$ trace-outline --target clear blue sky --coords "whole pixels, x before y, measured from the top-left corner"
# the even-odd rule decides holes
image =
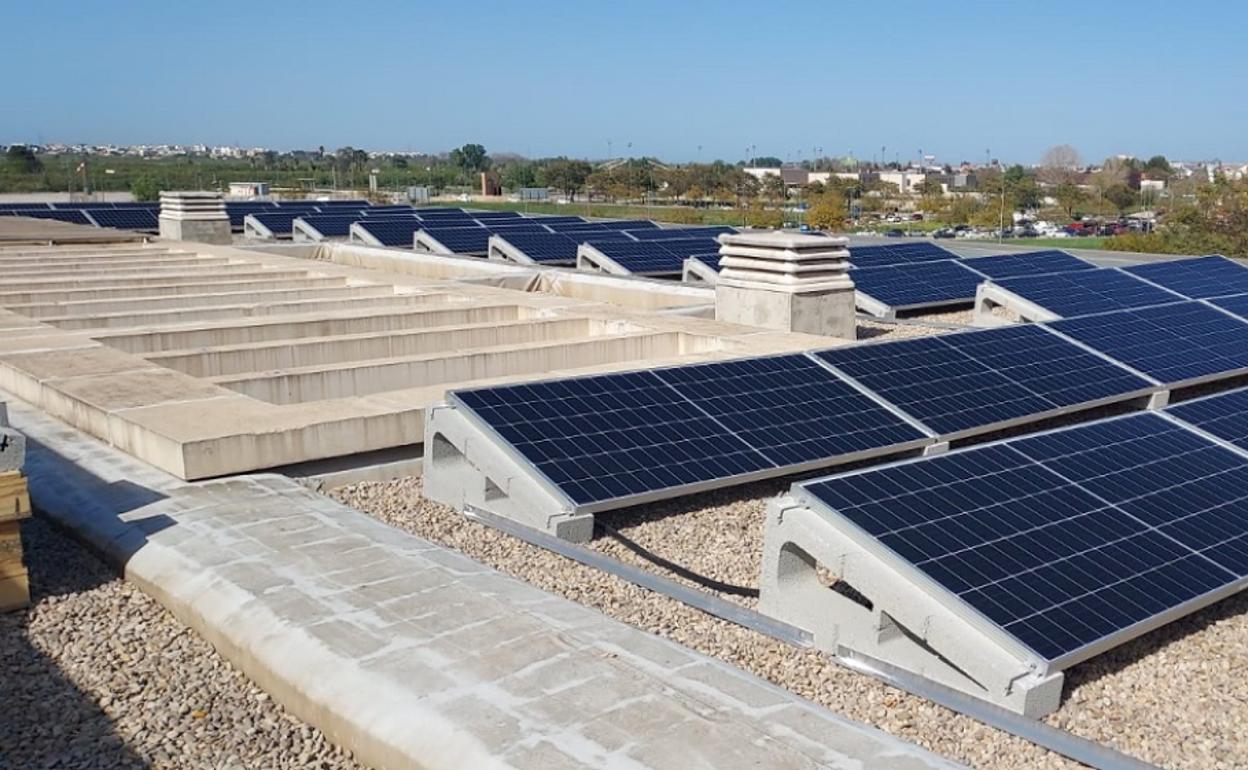
[[[597,158],[612,154],[654,155],[674,161],[742,158],[748,146],[783,159],[810,158],[815,146],[830,154],[914,158],[920,149],[946,162],[984,159],[986,148],[1006,161],[1036,162],[1047,146],[1070,142],[1090,161],[1115,153],[1248,161],[1248,5],[1229,2],[908,2],[621,2],[465,1],[397,2],[110,2],[5,2],[0,141],[239,144],[288,148],[324,146],[439,151],[473,140],[493,151]]]

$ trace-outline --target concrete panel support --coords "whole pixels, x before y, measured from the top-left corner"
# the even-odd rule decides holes
[[[851,340],[856,338],[855,296],[853,283],[849,276],[847,241],[842,238],[771,232],[747,233],[720,235],[721,268],[716,286],[716,316],[718,320],[783,331],[833,336]]]
[[[218,193],[206,191],[187,191],[161,192],[161,212],[159,216],[160,236],[166,239],[229,245],[231,241],[231,227],[222,196]]]
[[[902,575],[875,554],[855,543],[819,513],[790,496],[782,496],[769,504],[766,521],[759,611],[812,633],[816,647],[836,655],[860,656],[881,661],[1036,719],[1055,710],[1059,705],[1064,675],[1051,671],[1004,645],[946,606],[917,582]]]

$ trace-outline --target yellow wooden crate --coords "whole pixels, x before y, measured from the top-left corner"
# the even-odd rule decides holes
[[[0,522],[12,521],[27,518],[31,513],[31,506],[26,479],[19,471],[0,473]]]
[[[29,582],[28,575],[24,569],[19,573],[14,573],[10,576],[0,578],[0,613],[24,608],[30,605]]]

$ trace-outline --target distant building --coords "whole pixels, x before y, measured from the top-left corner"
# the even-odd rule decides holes
[[[241,199],[263,199],[268,197],[269,193],[269,187],[268,183],[262,182],[230,182],[228,190],[228,196],[232,198]]]

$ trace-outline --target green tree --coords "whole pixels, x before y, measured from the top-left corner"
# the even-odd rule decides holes
[[[491,164],[490,158],[486,153],[485,147],[481,144],[469,143],[451,151],[449,158],[451,164],[461,169],[466,176],[470,176],[475,172],[480,172],[488,170]]]
[[[1070,182],[1064,182],[1056,187],[1053,194],[1059,205],[1067,217],[1073,219],[1077,208],[1087,200],[1087,194],[1078,186]]]
[[[1125,184],[1120,183],[1111,186],[1106,189],[1103,196],[1118,210],[1119,214],[1123,213],[1138,202],[1138,193]]]
[[[838,230],[843,227],[847,214],[845,199],[840,193],[832,192],[812,196],[809,208],[806,213],[806,220],[812,227],[822,230]]]
[[[1144,165],[1144,173],[1151,179],[1168,180],[1173,174],[1173,169],[1164,155],[1156,155],[1149,159]]]
[[[745,218],[746,224],[751,227],[760,228],[779,228],[783,225],[784,217],[782,212],[778,210],[765,208],[758,204],[753,204]]]
[[[14,173],[23,174],[31,174],[42,170],[42,164],[31,148],[23,145],[12,145],[7,148],[5,159],[8,170]]]
[[[539,176],[539,183],[557,189],[568,196],[570,200],[574,200],[577,192],[584,188],[592,172],[592,168],[588,162],[579,160],[572,160],[565,158],[557,158],[548,162]]]
[[[134,179],[130,184],[130,190],[136,201],[155,201],[159,199],[160,195],[161,186],[157,180],[150,176],[144,176]]]
[[[508,190],[515,191],[525,188],[538,187],[538,179],[537,168],[533,163],[521,161],[508,164],[501,170],[500,180],[503,187]]]

